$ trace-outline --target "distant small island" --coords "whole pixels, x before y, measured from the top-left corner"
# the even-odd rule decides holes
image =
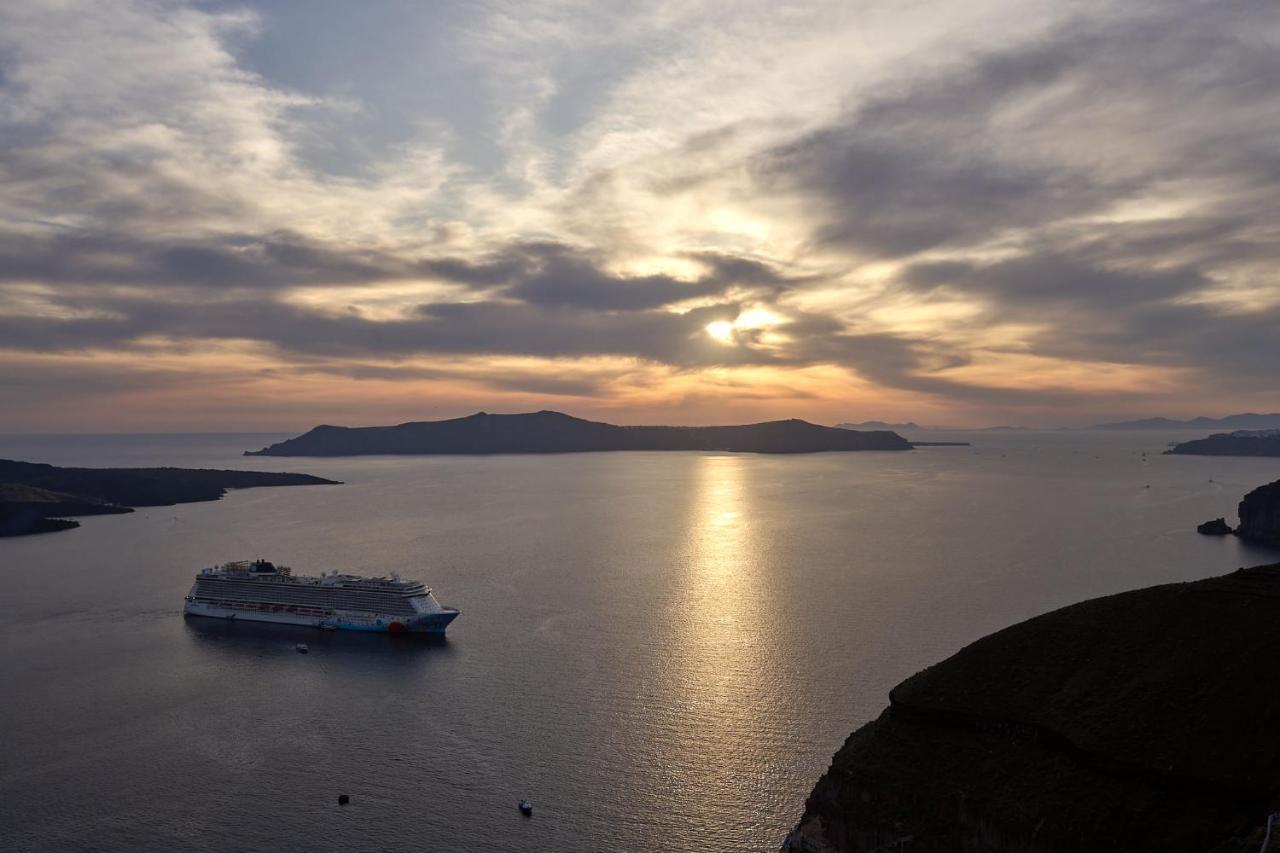
[[[1255,429],[1273,429],[1280,428],[1280,413],[1267,414],[1249,413],[1241,413],[1218,418],[1201,417],[1185,420],[1180,420],[1158,417],[1129,421],[1096,424],[1088,429],[1099,430],[1184,430],[1197,429],[1206,430],[1215,429],[1232,430]]]
[[[1280,456],[1280,428],[1267,430],[1240,430],[1229,433],[1219,433],[1203,438],[1180,443],[1165,451],[1166,454],[1183,455],[1250,456]]]
[[[808,798],[803,815],[782,849],[831,853],[905,850],[919,853],[1124,850],[1252,853],[1261,849],[1270,813],[1280,797],[1280,743],[1273,735],[1280,718],[1280,691],[1274,690],[1273,652],[1280,640],[1280,570],[1278,563],[1192,583],[1171,584],[1100,598],[1050,612],[983,638],[893,688],[887,711],[849,736]]]
[[[12,536],[72,529],[79,524],[66,517],[133,512],[133,507],[170,505],[219,499],[230,489],[276,486],[333,484],[338,482],[304,474],[173,468],[71,468],[11,460],[0,460],[0,536]]]
[[[557,412],[545,411],[521,414],[490,414],[482,412],[458,419],[406,423],[395,426],[357,428],[321,425],[298,437],[255,451],[246,451],[245,456],[312,456],[543,453],[675,450],[770,453],[806,453],[828,451],[911,450],[911,444],[892,431],[861,432],[822,426],[796,419],[735,426],[684,427],[678,426],[622,426],[585,420]]]

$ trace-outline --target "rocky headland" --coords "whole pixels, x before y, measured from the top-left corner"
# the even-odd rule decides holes
[[[116,505],[88,497],[60,493],[23,484],[0,482],[0,537],[59,531],[77,527],[79,523],[65,518],[71,516],[123,513],[132,512],[131,508]]]
[[[1239,524],[1235,531],[1237,536],[1259,542],[1280,544],[1280,480],[1257,488],[1245,495],[1238,507]]]
[[[457,454],[558,453],[639,450],[690,450],[769,453],[802,453],[828,451],[911,450],[911,444],[892,431],[861,432],[821,426],[796,419],[745,425],[705,427],[650,426],[623,426],[589,421],[556,412],[501,415],[482,413],[450,420],[405,423],[395,426],[354,428],[326,425],[318,426],[303,435],[256,451],[245,451],[247,456],[337,456],[386,454]]]
[[[888,710],[850,736],[808,798],[802,818],[783,849],[840,853],[905,850],[911,853],[1155,851],[1166,853],[1242,853],[1260,850],[1269,814],[1280,811],[1280,688],[1272,670],[1280,642],[1280,563],[1192,583],[1166,585],[1096,599],[1048,613],[988,636],[892,689]]]
[[[1206,535],[1223,535],[1234,534],[1244,539],[1262,543],[1280,544],[1280,480],[1257,488],[1246,494],[1239,504],[1237,510],[1240,523],[1234,530],[1222,517],[1208,521],[1197,526],[1197,532]]]
[[[11,536],[71,529],[79,525],[66,517],[131,512],[133,507],[169,505],[220,499],[229,489],[276,486],[333,484],[337,482],[305,474],[174,468],[67,468],[38,463],[0,460],[0,535]]]
[[[1180,443],[1165,451],[1166,454],[1183,455],[1269,456],[1280,456],[1280,428],[1266,430],[1239,430],[1229,433],[1219,433],[1203,438]]]

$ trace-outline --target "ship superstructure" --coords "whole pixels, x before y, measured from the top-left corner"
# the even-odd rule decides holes
[[[442,634],[460,611],[442,606],[424,584],[392,575],[388,577],[365,577],[334,572],[317,577],[293,575],[291,569],[262,559],[227,563],[200,570],[184,606],[185,615],[312,626],[327,629]]]

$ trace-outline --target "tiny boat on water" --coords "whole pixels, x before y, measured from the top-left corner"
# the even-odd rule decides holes
[[[526,816],[531,816],[533,811],[532,803],[527,799],[521,799],[518,804],[519,811]]]
[[[303,643],[299,643],[294,647],[298,653],[305,654],[309,652],[307,644]]]

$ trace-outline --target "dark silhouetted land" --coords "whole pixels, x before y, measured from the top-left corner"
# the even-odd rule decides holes
[[[829,851],[893,850],[892,842],[910,837],[912,853],[966,850],[1002,851],[1258,851],[1268,815],[1280,805],[1280,689],[1274,675],[1275,652],[1280,646],[1280,567],[1279,563],[1198,582],[1160,586],[1084,602],[1026,621],[973,643],[949,659],[910,678],[891,691],[889,709],[849,737],[810,796],[790,848]]]
[[[1280,481],[1276,481],[1257,488],[1245,495],[1238,507],[1239,525],[1234,532],[1241,538],[1258,542],[1280,544]]]
[[[1229,433],[1219,433],[1200,439],[1180,443],[1168,450],[1166,454],[1191,455],[1264,456],[1280,456],[1280,430],[1259,430],[1255,431],[1242,430]]]
[[[286,456],[338,456],[384,454],[456,454],[557,453],[640,450],[688,450],[769,453],[802,453],[826,451],[911,450],[911,445],[893,431],[860,432],[816,425],[797,419],[736,426],[690,427],[668,426],[621,426],[584,420],[556,412],[544,411],[535,413],[502,415],[482,413],[451,420],[406,423],[395,426],[354,428],[323,425],[303,435],[245,455]]]
[[[1098,424],[1089,428],[1097,430],[1144,430],[1217,429],[1231,430],[1280,428],[1280,413],[1267,414],[1249,413],[1241,413],[1218,418],[1202,417],[1186,420],[1179,420],[1159,417],[1120,422]]]
[[[115,505],[92,498],[62,493],[18,483],[0,482],[0,536],[10,536],[59,531],[77,527],[78,523],[64,517],[133,512],[131,508]]]
[[[332,484],[336,482],[304,474],[173,468],[64,468],[40,463],[0,460],[0,534],[9,536],[69,529],[79,525],[64,517],[131,512],[131,507],[168,505],[220,499],[228,489],[274,486]]]

